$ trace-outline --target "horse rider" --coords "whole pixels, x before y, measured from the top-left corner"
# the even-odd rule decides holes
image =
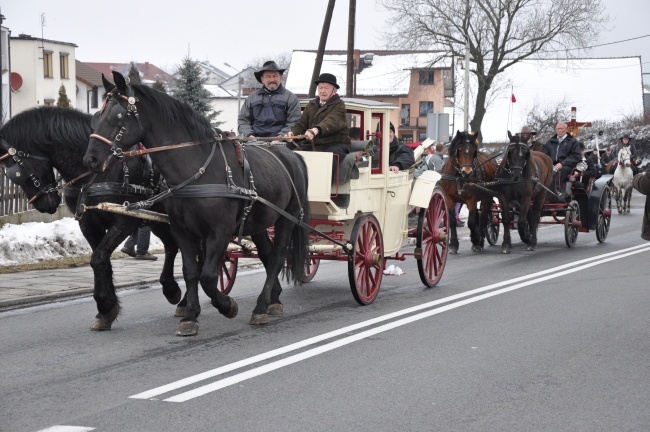
[[[395,128],[391,121],[389,128],[389,140],[390,144],[389,151],[389,171],[397,173],[399,171],[408,169],[415,164],[414,151],[408,146],[399,142],[395,134]]]
[[[556,185],[557,193],[566,200],[571,194],[572,181],[565,181],[582,158],[580,147],[576,139],[567,132],[567,124],[563,122],[558,122],[556,126],[556,134],[552,137],[544,144],[543,151],[550,157],[553,162],[554,168],[554,184]],[[561,189],[564,183],[564,190]]]
[[[520,134],[520,138],[522,143],[526,143],[529,147],[530,150],[543,152],[543,145],[540,141],[536,140],[532,140],[533,136],[537,134],[527,125],[522,127]]]
[[[620,138],[621,143],[617,145],[614,154],[614,156],[618,162],[618,155],[620,150],[624,147],[629,147],[631,155],[630,158],[630,165],[635,176],[638,172],[636,165],[636,161],[638,157],[638,153],[635,145],[631,141],[631,136],[627,133]]]
[[[337,93],[339,87],[335,75],[328,73],[322,73],[316,81],[318,95],[308,103],[298,121],[293,128],[284,135],[287,139],[296,135],[305,135],[307,140],[311,141],[311,145],[298,145],[299,149],[305,151],[318,151],[329,152],[339,156],[338,160],[334,156],[332,167],[332,181],[335,181],[338,165],[350,151],[351,144],[346,113],[346,107],[344,102]]]
[[[240,111],[238,118],[238,131],[241,136],[252,138],[259,137],[270,137],[281,136],[289,132],[301,116],[299,99],[282,85],[282,75],[286,69],[280,69],[274,61],[266,61],[260,70],[254,73],[255,77],[264,86],[249,95],[246,99]]]

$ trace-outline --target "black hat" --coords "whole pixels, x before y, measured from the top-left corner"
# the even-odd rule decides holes
[[[260,70],[254,73],[255,78],[261,83],[261,79],[262,75],[265,71],[275,71],[279,72],[280,75],[282,75],[286,69],[279,69],[277,65],[274,61],[268,61],[266,62],[265,62]]]
[[[623,135],[624,136],[620,138],[621,141],[626,138],[629,139],[631,139],[630,135],[628,134],[630,133],[626,133]]]
[[[390,130],[394,132],[395,134],[395,128],[393,124],[392,123],[391,121],[390,123]]]
[[[327,73],[321,73],[319,77],[315,82],[316,86],[317,85],[322,82],[333,84],[338,90],[340,87],[337,83],[336,77],[333,74]]]

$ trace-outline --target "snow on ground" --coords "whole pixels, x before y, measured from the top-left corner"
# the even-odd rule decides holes
[[[19,224],[7,224],[0,228],[0,266],[33,263],[53,259],[86,255],[92,252],[90,247],[79,229],[78,222],[71,218],[65,218],[50,223],[34,222]],[[152,234],[151,239],[150,250],[163,249],[162,242]]]

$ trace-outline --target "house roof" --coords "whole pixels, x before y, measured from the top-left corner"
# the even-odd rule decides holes
[[[101,77],[101,73],[97,70],[78,60],[76,60],[76,76],[77,80],[81,81],[87,85],[91,87],[97,86],[99,87],[104,86]]]
[[[135,66],[142,75],[142,79],[143,83],[153,83],[157,81],[160,81],[166,84],[169,84],[173,82],[173,77],[156,66],[148,62],[143,63],[135,63]],[[87,62],[86,65],[98,71],[112,81],[112,71],[117,71],[127,76],[131,67],[131,63],[101,63]]]
[[[441,52],[435,51],[403,51],[359,50],[361,59],[361,69],[356,75],[356,94],[364,96],[403,96],[409,94],[411,70],[426,68],[451,68],[451,61],[448,57],[442,58]],[[286,85],[288,89],[297,94],[307,94],[311,83],[311,79],[316,57],[316,51],[295,50],[292,54]],[[321,71],[334,74],[340,87],[339,94],[345,95],[346,83],[347,55],[345,51],[325,51]],[[366,54],[372,54],[372,61],[368,64],[363,62]]]
[[[40,38],[25,34],[20,34],[17,36],[12,36],[11,35],[10,40],[15,41],[19,40],[36,41],[40,41],[59,44],[62,45],[66,45],[74,47],[78,47],[78,45],[69,42],[65,42],[47,39]]]
[[[202,61],[198,63],[206,69],[217,75],[221,77],[225,80],[231,77],[231,75],[218,68],[207,61]]]
[[[213,97],[218,98],[228,98],[237,97],[237,92],[232,92],[225,89],[219,85],[213,84],[207,84],[203,87],[210,92]]]
[[[525,124],[528,113],[536,106],[540,108],[551,108],[563,102],[567,104],[566,109],[577,107],[577,121],[618,120],[627,116],[643,114],[643,92],[641,62],[640,57],[606,58],[524,60],[510,67],[497,77],[492,87],[495,91],[482,123],[481,131],[484,142],[501,142],[507,140],[507,130],[518,131]],[[464,71],[456,70],[456,76],[458,81],[456,91],[455,129],[463,129],[463,87]],[[473,113],[477,82],[475,76],[470,75],[470,120]],[[511,102],[511,94],[515,94],[516,102]],[[541,141],[551,137],[537,137]]]

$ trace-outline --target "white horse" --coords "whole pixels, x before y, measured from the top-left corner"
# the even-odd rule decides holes
[[[629,146],[624,146],[619,150],[618,157],[618,165],[613,178],[617,207],[618,212],[624,214],[629,214],[630,210],[630,204],[632,192],[633,171],[630,164],[631,156],[631,151]]]

